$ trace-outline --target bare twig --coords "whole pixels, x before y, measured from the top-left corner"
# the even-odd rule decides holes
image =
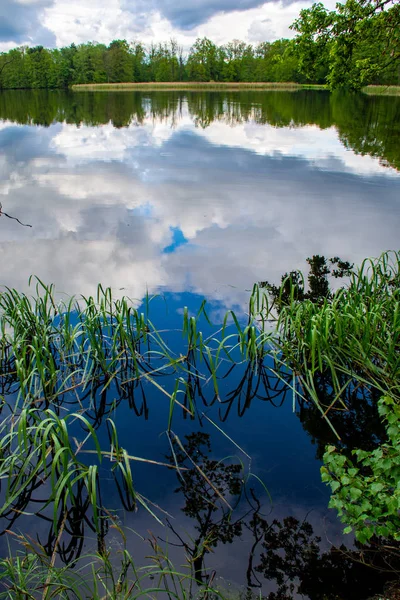
[[[16,221],[23,226],[32,228],[32,225],[22,223],[18,218],[11,216],[6,213],[2,211],[2,205],[0,202],[0,217],[3,216],[4,216],[13,220],[17,220]]]

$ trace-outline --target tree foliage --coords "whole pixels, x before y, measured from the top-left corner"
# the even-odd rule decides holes
[[[267,289],[279,313],[284,306],[288,306],[293,302],[301,302],[308,300],[314,303],[320,303],[332,299],[333,295],[328,278],[330,275],[334,278],[341,278],[351,275],[353,267],[348,261],[344,261],[338,257],[327,259],[323,256],[315,255],[306,259],[310,269],[308,276],[308,288],[306,291],[304,277],[301,271],[296,270],[283,274],[279,287],[266,281],[259,283],[260,287]]]
[[[50,50],[42,47],[30,48],[23,47],[14,49],[7,53],[0,54],[0,87],[8,89],[29,88],[63,88],[73,84],[92,83],[194,81],[202,82],[217,81],[251,82],[256,81],[300,81],[305,79],[299,72],[297,56],[294,52],[293,42],[284,39],[271,43],[263,43],[255,47],[238,39],[220,47],[206,37],[197,39],[186,57],[175,39],[163,43],[151,44],[147,49],[139,40],[129,44],[126,40],[114,40],[108,46],[96,43],[88,43]]]
[[[298,33],[296,43],[298,50],[300,71],[311,80],[326,80],[332,88],[347,88],[358,89],[368,83],[398,83],[400,79],[400,6],[398,0],[346,0],[343,4],[338,3],[335,11],[330,11],[321,3],[314,4],[311,8],[302,10],[299,17],[291,27]]]
[[[329,506],[336,509],[342,521],[348,525],[344,533],[349,533],[354,530],[356,537],[361,543],[365,543],[375,536],[389,538],[400,542],[400,407],[391,397],[385,396],[379,400],[379,412],[387,425],[388,442],[381,445],[371,452],[359,449],[353,450],[353,459],[346,457],[333,446],[328,446],[324,458],[324,465],[321,470],[323,480],[331,486],[332,495]]]

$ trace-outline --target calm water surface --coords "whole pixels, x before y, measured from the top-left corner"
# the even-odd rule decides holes
[[[146,294],[163,294],[150,307],[156,323],[171,330],[169,342],[179,354],[180,337],[171,331],[181,326],[183,305],[194,312],[205,297],[213,322],[218,323],[229,308],[244,315],[253,283],[262,280],[278,281],[283,272],[304,266],[306,258],[316,253],[356,261],[399,246],[400,211],[400,98],[332,95],[323,92],[159,93],[90,93],[2,92],[0,96],[0,200],[4,212],[33,227],[29,228],[3,216],[0,221],[1,285],[27,292],[29,275],[34,274],[66,294],[94,294],[99,281],[117,294],[129,295],[139,307]],[[272,498],[272,505],[258,479],[253,477],[249,497],[238,500],[238,514],[260,511],[269,522],[290,517],[311,523],[324,551],[342,541],[341,526],[327,507],[329,492],[320,482],[319,459],[329,433],[311,408],[295,406],[278,382],[268,380],[262,371],[253,376],[238,367],[223,380],[220,402],[215,402],[209,381],[202,388],[198,421],[178,417],[174,426],[182,437],[199,432],[210,437],[189,437],[201,455],[210,441],[212,456],[219,460],[233,455],[264,482]],[[133,402],[121,402],[114,416],[120,432],[120,443],[132,454],[165,461],[170,449],[164,435],[169,405],[153,386],[144,386]],[[259,570],[248,571],[255,531],[249,520],[238,530],[228,530],[220,515],[214,515],[217,533],[213,557],[206,557],[206,566],[217,569],[218,576],[239,585],[250,583],[271,591],[270,573],[262,560],[262,547],[257,547],[252,560]],[[174,516],[174,526],[161,535],[177,542],[176,531],[192,537],[200,521],[194,513],[180,511],[190,499],[189,491],[174,493],[180,482],[169,470],[136,468],[137,489]],[[149,528],[160,533],[148,514],[121,511],[121,521],[144,535]],[[350,417],[341,430],[346,440],[363,438]],[[251,466],[246,455],[204,417],[204,412],[251,456]],[[118,496],[110,489],[110,501],[120,511]],[[354,417],[359,422],[371,416],[366,410]],[[297,526],[287,521],[287,539]],[[183,561],[179,545],[172,551]],[[130,542],[140,555],[135,535]],[[121,400],[120,389],[110,392]],[[38,527],[45,537],[46,523]]]

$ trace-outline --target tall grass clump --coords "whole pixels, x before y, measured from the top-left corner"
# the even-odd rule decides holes
[[[182,376],[199,361],[205,364],[210,375],[214,377],[222,359],[233,362],[260,360],[268,351],[270,335],[256,327],[251,316],[243,325],[232,310],[225,316],[222,328],[205,337],[199,327],[199,320],[203,317],[210,323],[203,302],[196,315],[190,316],[186,307],[183,311],[182,333],[184,353],[173,353],[165,340],[167,329],[160,333],[150,319],[151,298],[147,298],[140,312],[129,298],[114,299],[111,289],[99,286],[96,297],[82,297],[56,302],[54,286],[47,286],[38,280],[36,286],[36,295],[31,297],[8,288],[0,294],[0,361],[3,386],[8,385],[7,391],[17,391],[17,402],[50,407],[59,404],[66,393],[75,392],[94,396],[94,392],[105,392],[113,382],[126,387],[130,382],[145,379],[154,384],[162,371],[171,370]],[[265,311],[265,299],[255,292],[251,298],[250,313]]]
[[[14,554],[0,560],[0,600],[48,600],[52,599],[71,600],[135,600],[141,599],[152,600],[158,599],[177,600],[225,600],[225,596],[212,585],[212,580],[203,582],[201,588],[188,569],[175,567],[168,555],[168,550],[161,548],[154,536],[142,542],[148,546],[148,557],[145,564],[138,566],[137,562],[127,548],[126,540],[121,530],[123,541],[115,557],[109,552],[88,554],[65,566],[56,565],[56,553],[48,556],[44,548],[30,537],[18,535],[20,539],[21,549]]]
[[[278,345],[284,359],[300,378],[301,383],[317,404],[318,400],[313,383],[316,374],[329,372],[335,396],[331,406],[323,407],[327,414],[333,407],[340,408],[342,396],[346,388],[356,380],[358,385],[373,388],[383,395],[389,395],[398,403],[400,399],[399,381],[400,371],[400,252],[386,252],[377,259],[366,259],[356,270],[349,274],[348,283],[329,297],[300,300],[296,299],[296,283],[292,287],[292,295],[288,302],[283,303],[277,320]]]

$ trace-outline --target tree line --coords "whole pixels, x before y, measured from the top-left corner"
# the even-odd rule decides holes
[[[197,39],[187,54],[174,39],[146,47],[139,41],[114,40],[108,45],[92,42],[55,49],[47,49],[42,46],[16,48],[0,55],[0,89],[45,88],[65,88],[75,84],[188,81],[205,82],[275,82],[328,83],[331,88],[346,87],[356,89],[369,83],[382,84],[400,84],[400,0],[348,0],[335,11],[329,11],[320,3],[302,11],[291,27],[298,34],[293,40],[281,39],[271,43],[267,41],[254,45],[238,40],[219,46],[207,38]]]
[[[236,40],[223,46],[218,46],[208,39],[197,39],[187,56],[174,39],[164,43],[154,44],[147,48],[140,42],[129,43],[125,40],[114,40],[108,46],[97,43],[74,44],[58,49],[47,49],[42,46],[17,48],[0,55],[0,84],[2,88],[14,89],[29,88],[64,88],[76,84],[91,83],[195,81],[204,82],[212,81],[231,82],[277,81],[294,81],[299,82],[305,80],[298,70],[298,59],[293,50],[293,43],[289,40],[279,40],[271,44],[266,42],[255,46]]]

